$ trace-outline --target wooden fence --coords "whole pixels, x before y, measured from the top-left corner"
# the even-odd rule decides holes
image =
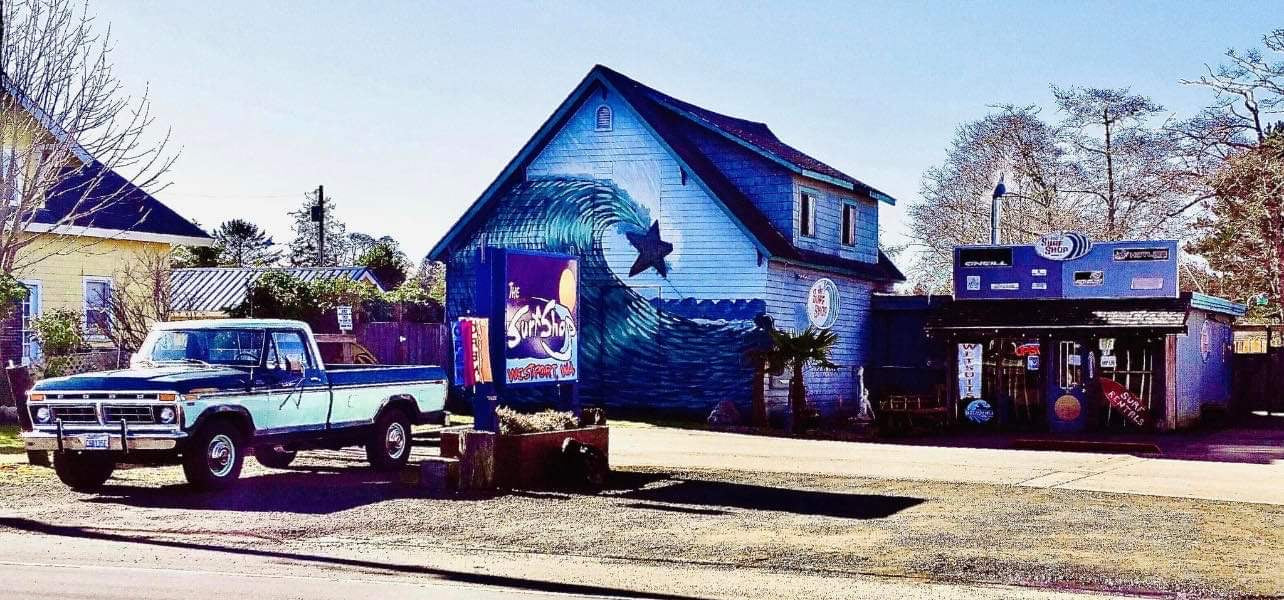
[[[451,351],[448,327],[443,324],[435,323],[394,322],[370,322],[359,325],[356,333],[358,341],[372,353],[381,364],[446,365],[451,361]]]
[[[1233,375],[1233,395],[1237,412],[1267,412],[1284,414],[1284,348],[1272,347],[1266,354],[1234,354]]]

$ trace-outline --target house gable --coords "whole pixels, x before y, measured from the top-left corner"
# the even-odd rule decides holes
[[[616,274],[646,298],[753,299],[762,297],[765,267],[755,244],[702,185],[698,185],[671,151],[655,136],[632,106],[617,94],[602,90],[581,103],[524,170],[528,180],[557,176],[582,177],[612,182],[649,213],[651,221],[659,224],[660,238],[674,245],[666,260],[669,265],[666,277],[651,268],[631,276],[629,271],[639,254],[622,231],[610,232],[603,240],[603,251],[609,265]],[[602,128],[601,115],[609,115],[610,126]]]

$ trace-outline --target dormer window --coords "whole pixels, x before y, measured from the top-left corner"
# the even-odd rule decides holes
[[[801,236],[806,237],[816,237],[815,224],[815,211],[816,197],[812,192],[806,191],[802,191],[800,195],[800,202],[799,231]]]
[[[846,246],[855,246],[857,238],[858,210],[857,206],[852,204],[844,204],[842,216],[842,244]]]
[[[613,113],[611,108],[607,105],[600,105],[596,111],[596,131],[611,131],[613,128]]]

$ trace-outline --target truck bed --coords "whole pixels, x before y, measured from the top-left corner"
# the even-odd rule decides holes
[[[327,364],[325,368],[330,386],[371,385],[416,382],[446,382],[446,375],[443,367],[430,365],[406,365],[402,366],[380,365],[355,365]]]

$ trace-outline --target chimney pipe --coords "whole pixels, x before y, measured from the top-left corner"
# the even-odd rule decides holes
[[[1002,243],[1000,232],[1001,214],[1001,198],[1005,195],[1006,191],[1003,174],[1000,179],[992,195],[991,216],[991,233],[990,244],[996,246]]]

